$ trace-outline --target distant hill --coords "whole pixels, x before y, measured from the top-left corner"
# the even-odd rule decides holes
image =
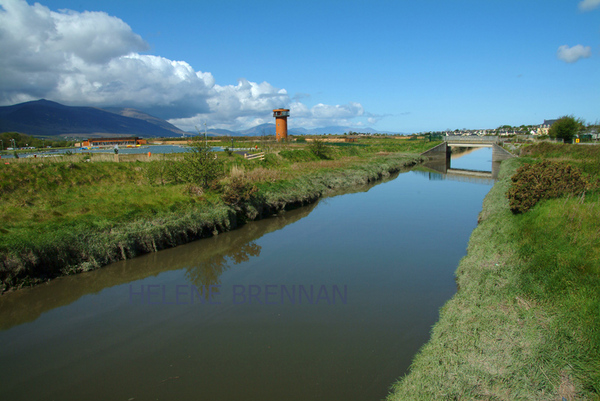
[[[156,117],[135,109],[131,108],[104,108],[104,110],[126,117],[134,118],[142,120],[148,122],[164,129],[168,131],[172,131],[175,135],[186,135],[187,133],[166,121]]]
[[[151,137],[171,137],[197,135],[197,132],[185,132],[164,120],[132,108],[113,108],[73,107],[42,99],[10,106],[0,106],[0,132],[17,132],[33,136],[52,137],[60,136],[79,137],[126,136]],[[242,131],[208,128],[206,133],[211,136],[275,136],[275,123],[266,123]],[[350,131],[364,133],[382,133],[371,128],[355,128],[340,126],[330,126],[319,128],[308,129],[302,128],[288,128],[288,134],[293,136],[304,135],[342,134]]]
[[[272,123],[266,123],[244,130],[238,132],[244,136],[263,136],[268,135],[275,136],[276,132],[276,125]],[[307,130],[301,128],[299,129],[292,128],[288,128],[288,135],[306,135]]]
[[[42,99],[10,106],[0,107],[0,132],[14,131],[34,136],[44,136],[48,137],[57,136],[80,137],[121,136],[156,137],[171,137],[175,135],[182,135],[182,131],[165,121],[133,109],[111,109],[111,111],[89,107],[73,107]]]
[[[209,128],[207,131],[208,135],[213,136],[239,136],[243,135],[240,132],[227,130],[228,129],[219,129]],[[202,132],[199,133],[202,134]]]
[[[275,133],[276,128],[275,124],[271,123],[265,123],[267,124],[262,124],[245,130],[239,131],[240,134],[246,136],[267,136],[271,135],[274,136],[276,132]]]

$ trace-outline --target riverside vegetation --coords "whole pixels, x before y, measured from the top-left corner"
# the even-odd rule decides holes
[[[0,166],[0,269],[1,291],[42,282],[55,277],[94,269],[115,261],[166,248],[232,229],[247,221],[269,216],[289,208],[307,204],[333,189],[344,188],[375,180],[420,161],[419,154],[435,142],[384,139],[365,139],[358,143],[326,144],[322,142],[282,145],[264,142],[258,143],[268,150],[264,161],[250,161],[233,152],[220,152],[217,157],[199,142],[194,143],[189,153],[152,156],[151,161],[140,162],[140,155],[131,155],[133,162],[121,163],[94,160],[110,160],[114,155],[72,155],[58,158],[14,159]],[[119,156],[124,161],[128,155]]]
[[[432,328],[432,338],[415,357],[409,373],[395,384],[387,400],[456,400],[463,399],[496,400],[595,400],[600,398],[600,195],[597,185],[600,174],[600,146],[555,145],[543,143],[523,148],[522,158],[503,161],[499,180],[485,198],[479,224],[472,234],[467,253],[457,269],[456,278],[459,289],[455,296],[441,309],[439,322]],[[515,195],[525,188],[532,191],[533,202],[527,199],[511,212],[509,197],[515,203]],[[558,170],[568,174],[577,185],[552,184],[545,178],[554,177]]]

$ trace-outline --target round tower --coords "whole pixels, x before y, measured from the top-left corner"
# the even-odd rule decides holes
[[[273,109],[273,115],[276,120],[276,139],[278,142],[287,140],[287,119],[289,116],[289,109]]]

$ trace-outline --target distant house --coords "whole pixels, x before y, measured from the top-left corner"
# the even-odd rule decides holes
[[[556,119],[552,119],[550,120],[544,120],[543,124],[540,124],[537,129],[536,132],[537,135],[548,135],[550,127],[558,120]]]
[[[600,135],[596,129],[588,129],[587,131],[581,134],[580,135],[581,138],[581,135],[587,135],[590,139],[595,140],[596,140],[600,139]]]

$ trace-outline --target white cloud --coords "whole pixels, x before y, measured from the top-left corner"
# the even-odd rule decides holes
[[[88,64],[76,59],[70,61],[74,71],[60,75],[55,87],[47,93],[47,97],[71,104],[91,104],[101,106],[124,106],[141,108],[147,110],[155,109],[166,117],[193,113],[199,110],[208,110],[207,100],[211,95],[215,84],[213,76],[209,73],[196,72],[189,64],[181,61],[174,61],[155,56],[132,53],[128,55],[115,58],[103,65]]]
[[[557,57],[562,60],[568,63],[573,63],[577,62],[580,58],[587,58],[591,56],[591,48],[588,46],[579,45],[579,44],[572,47],[565,45],[560,46],[557,52]]]
[[[355,116],[359,116],[364,114],[364,110],[360,104],[352,102],[347,105],[340,105],[330,106],[332,105],[319,104],[313,107],[311,111],[313,115],[317,118],[332,119],[347,118]]]
[[[357,118],[367,116],[361,103],[351,102],[345,105],[327,105],[320,103],[310,108],[304,104],[299,102],[293,102],[290,106],[290,126],[297,127],[313,128],[327,126],[345,126],[352,127],[362,125],[362,121],[357,121]]]
[[[272,121],[272,108],[291,107],[295,126],[352,125],[353,120],[366,114],[359,102],[333,106],[322,104],[309,108],[297,100],[292,101],[286,90],[274,87],[267,82],[257,83],[241,79],[237,85],[217,85],[211,73],[198,71],[184,61],[175,61],[153,55],[139,54],[149,49],[149,45],[122,20],[102,12],[77,12],[66,10],[55,12],[40,4],[29,5],[25,0],[0,0],[0,104],[5,105],[43,98],[71,105],[110,106],[135,107],[164,118],[186,130],[192,130],[206,120],[211,127],[237,129]]]
[[[207,119],[211,127],[235,130],[249,127],[273,121],[272,110],[281,107],[285,107],[289,104],[290,99],[285,89],[278,89],[266,82],[259,84],[241,78],[237,85],[220,86],[215,84],[206,100],[208,108],[201,113],[197,113],[191,117],[177,118],[168,121],[185,130],[193,131],[195,126],[202,126]]]
[[[0,101],[5,103],[26,94],[37,97],[55,88],[62,75],[77,72],[77,68],[83,64],[93,66],[108,62],[114,58],[133,52],[147,49],[148,45],[122,21],[101,12],[76,13],[72,12],[56,13],[39,4],[30,6],[23,0],[0,0],[0,73]]]
[[[333,106],[321,104],[316,105],[311,108],[300,102],[291,102],[285,90],[278,90],[267,83],[259,84],[241,80],[238,85],[225,87],[215,86],[220,95],[209,99],[210,111],[206,113],[201,113],[189,118],[172,119],[168,121],[184,130],[193,131],[196,126],[200,127],[208,120],[210,127],[234,130],[242,129],[266,123],[273,123],[272,110],[276,108],[283,107],[290,109],[290,127],[298,127],[311,128],[336,125],[352,127],[363,125],[361,121],[355,120],[365,114],[362,105],[353,102],[346,105],[337,105]],[[253,95],[247,97],[247,92],[254,91]]]
[[[600,0],[583,0],[578,4],[578,8],[582,11],[589,11],[594,9],[600,6]]]

